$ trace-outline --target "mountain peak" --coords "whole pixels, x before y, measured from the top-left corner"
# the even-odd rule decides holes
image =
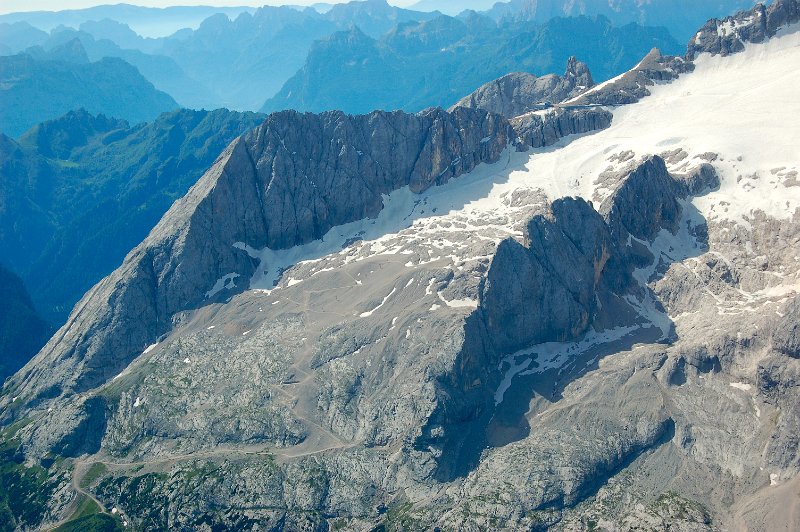
[[[583,86],[587,88],[592,87],[594,83],[589,67],[584,63],[580,61],[574,56],[570,56],[568,59],[567,66],[564,77],[567,78],[575,79],[575,84]]]

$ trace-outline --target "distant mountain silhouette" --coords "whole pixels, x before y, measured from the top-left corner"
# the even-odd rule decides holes
[[[484,83],[510,72],[523,71],[538,75],[561,71],[570,56],[574,55],[588,65],[597,81],[603,81],[632,67],[654,46],[671,54],[682,49],[664,28],[645,27],[633,24],[615,28],[607,18],[574,17],[554,19],[542,25],[524,21],[497,25],[490,19],[473,13],[459,18],[441,16],[429,21],[402,24],[380,39],[374,39],[357,28],[335,34],[329,38],[315,43],[302,69],[286,83],[277,95],[266,102],[261,111],[269,112],[281,109],[316,111],[335,109],[358,113],[376,109],[416,111],[429,106],[449,106]]]
[[[120,59],[107,57],[92,63],[86,62],[86,52],[78,41],[71,41],[60,48],[47,52],[37,49],[30,53],[0,57],[0,98],[4,102],[0,109],[0,131],[10,136],[17,136],[37,123],[63,114],[68,111],[82,107],[92,112],[106,114],[123,118],[132,122],[139,122],[154,119],[159,113],[179,107],[176,101],[165,93],[157,90],[130,64]]]

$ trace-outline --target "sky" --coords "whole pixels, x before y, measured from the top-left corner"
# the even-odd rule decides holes
[[[189,0],[130,0],[125,2],[110,0],[0,0],[0,14],[22,11],[52,11],[83,8],[105,4],[125,3],[153,7],[165,7],[175,5],[202,5],[225,6],[252,6],[289,4],[300,5],[309,5],[321,1],[328,3],[338,3],[346,0],[210,0],[193,2]],[[417,0],[388,0],[392,5],[405,6],[415,3]]]

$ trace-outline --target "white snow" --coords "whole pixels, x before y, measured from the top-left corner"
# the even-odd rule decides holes
[[[136,397],[133,407],[139,407],[142,403],[143,402],[139,396]]]
[[[787,219],[800,205],[800,187],[786,187],[781,177],[800,170],[796,157],[800,143],[800,98],[796,97],[800,81],[800,31],[787,31],[763,44],[748,44],[745,51],[725,57],[704,54],[697,58],[695,71],[669,83],[649,87],[652,95],[635,104],[614,108],[612,125],[604,131],[560,140],[555,146],[521,153],[508,148],[496,164],[478,166],[473,172],[416,195],[406,187],[383,197],[384,207],[376,217],[333,228],[322,239],[284,250],[255,250],[240,242],[234,245],[261,261],[249,287],[270,291],[286,269],[299,262],[312,263],[332,254],[347,265],[378,254],[405,255],[409,248],[415,253],[405,265],[417,269],[438,260],[443,267],[460,268],[477,253],[463,244],[464,240],[497,242],[508,237],[518,238],[538,196],[553,200],[566,196],[578,196],[597,202],[611,192],[611,188],[596,183],[599,175],[609,167],[617,169],[646,155],[682,148],[690,159],[700,163],[702,153],[719,154],[713,163],[722,179],[720,189],[691,200],[701,216],[709,220],[730,220],[747,226],[754,210],[761,210],[778,219]],[[657,257],[682,261],[696,253],[683,221],[678,236],[664,231],[648,246]],[[537,368],[518,370],[524,372],[559,367],[574,354],[574,349],[589,349],[583,342],[538,347],[531,353],[512,356],[536,357]],[[667,334],[671,323],[648,296],[643,302],[629,297],[629,302]],[[430,310],[437,310],[441,305],[473,307],[478,303],[467,299],[447,301],[440,294]],[[653,272],[653,266],[635,272],[639,280],[644,283]],[[434,278],[428,277],[426,296],[437,292]],[[621,160],[612,156],[629,151],[634,157]],[[384,305],[390,294],[379,306],[360,315],[367,317]],[[520,358],[511,358],[509,368],[523,363]],[[286,284],[293,284],[298,275],[293,272]],[[346,241],[360,240],[343,248]]]
[[[447,306],[453,308],[470,308],[474,309],[478,307],[478,302],[479,301],[467,298],[450,300],[445,299],[441,293],[442,292],[437,292],[438,298]]]
[[[507,390],[511,385],[513,377],[528,367],[533,360],[530,358],[526,358],[517,364],[511,359],[509,368],[504,376],[495,393],[494,399],[496,405],[501,403],[503,401],[504,395]]]
[[[591,329],[582,340],[574,342],[551,342],[539,344],[519,351],[505,357],[500,364],[500,370],[505,364],[509,366],[504,378],[495,394],[495,404],[501,403],[505,392],[511,385],[513,377],[517,375],[528,375],[540,373],[553,369],[561,369],[571,360],[592,348],[618,340],[639,330],[640,326],[627,326],[607,330],[599,333]],[[534,360],[538,366],[526,369]],[[521,358],[520,362],[516,361]]]
[[[736,177],[756,174],[764,177],[774,168],[797,169],[797,147],[800,143],[800,128],[794,117],[800,116],[800,100],[796,95],[800,82],[800,30],[771,39],[764,44],[748,44],[745,51],[725,57],[703,54],[697,59],[695,72],[683,75],[672,83],[650,87],[652,95],[635,104],[615,108],[611,128],[577,139],[565,147],[532,156],[522,175],[512,174],[508,186],[540,186],[552,200],[567,195],[578,195],[591,200],[595,189],[594,180],[609,164],[607,156],[631,149],[637,156],[661,153],[669,149],[682,148],[692,156],[708,152],[720,154],[722,159],[714,162],[719,171],[722,182],[720,190],[693,200],[705,218],[729,219],[746,223],[745,217],[756,208],[778,218],[788,218],[800,204],[800,187],[788,187],[762,179],[737,181]],[[579,180],[575,191],[567,187],[570,178]]]
[[[753,388],[750,384],[738,382],[733,382],[729,383],[731,387],[744,391],[749,391]]]
[[[381,308],[396,291],[396,287],[393,287],[391,291],[388,295],[384,297],[380,304],[368,311],[362,313],[358,316],[362,317],[368,317],[372,315],[376,311]]]
[[[159,345],[157,341],[156,343],[149,345],[142,353],[143,355],[149,353]]]
[[[206,298],[210,298],[225,289],[231,289],[235,287],[235,283],[234,280],[241,276],[237,273],[228,273],[222,277],[217,280],[212,288],[205,295]]]
[[[779,484],[779,474],[775,473],[770,473],[769,477],[770,481],[770,486],[775,486]]]

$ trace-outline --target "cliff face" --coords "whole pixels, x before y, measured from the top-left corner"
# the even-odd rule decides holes
[[[146,239],[128,255],[120,268],[89,291],[76,306],[68,321],[28,368],[13,381],[35,396],[85,390],[106,381],[171,328],[175,314],[208,301],[205,294],[213,290],[216,280],[232,273],[249,280],[256,263],[236,243],[256,248],[285,248],[320,238],[333,226],[376,215],[382,208],[381,196],[406,185],[416,193],[468,171],[480,163],[496,161],[508,142],[509,124],[501,117],[479,110],[459,109],[450,114],[438,109],[416,115],[377,112],[355,117],[333,112],[316,115],[288,112],[272,114],[261,126],[233,142],[185,197],[176,202]],[[35,368],[47,359],[54,371],[34,378]]]

